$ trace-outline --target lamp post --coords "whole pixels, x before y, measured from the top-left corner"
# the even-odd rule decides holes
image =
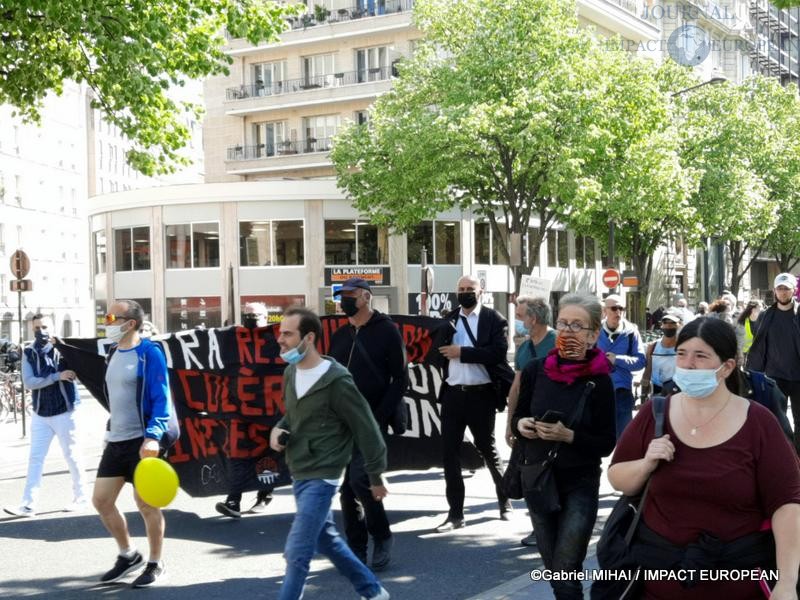
[[[704,298],[706,302],[710,301],[709,291],[710,283],[710,238],[707,238],[703,250],[703,276]],[[690,87],[674,92],[670,96],[674,98],[685,93],[691,92],[701,87],[727,82],[727,77],[720,75]],[[721,265],[722,269],[718,274],[718,285],[720,294],[722,290],[724,277],[724,259],[718,258],[718,269]],[[717,245],[718,254],[721,256],[724,250],[721,243]]]

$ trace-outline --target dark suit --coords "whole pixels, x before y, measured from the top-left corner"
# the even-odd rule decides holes
[[[476,447],[483,457],[495,483],[497,497],[502,510],[507,500],[501,489],[502,471],[494,436],[495,416],[495,393],[491,383],[471,386],[452,386],[446,383],[449,376],[449,361],[446,361],[440,397],[442,408],[441,414],[444,468],[446,483],[446,494],[449,506],[449,519],[463,519],[465,491],[462,475],[459,452],[466,428],[470,429]],[[480,364],[486,367],[493,381],[511,371],[506,361],[508,346],[507,320],[496,311],[480,306],[478,316],[476,343],[475,347],[461,346],[460,361],[465,364]],[[460,321],[461,308],[457,308],[445,317],[453,323],[455,333],[456,324]]]

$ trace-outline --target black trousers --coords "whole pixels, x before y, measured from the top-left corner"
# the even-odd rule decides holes
[[[789,400],[791,401],[793,422],[794,438],[794,445],[799,456],[800,454],[800,381],[792,381],[783,379],[775,378],[776,383],[783,393],[785,397],[780,407],[786,415],[788,411]]]
[[[508,500],[502,490],[502,469],[494,437],[495,417],[494,392],[490,384],[479,389],[471,389],[466,391],[443,383],[441,422],[442,427],[443,461],[446,484],[446,495],[449,507],[448,519],[462,519],[464,511],[465,488],[461,472],[460,449],[466,429],[470,430],[476,447],[483,458],[493,479],[498,502],[502,505]]]
[[[364,466],[364,457],[356,447],[352,459],[345,472],[345,476],[340,492],[340,501],[346,538],[349,546],[355,553],[366,553],[370,535],[375,540],[381,541],[391,537],[390,525],[382,501],[377,501],[373,498],[370,488],[369,478]]]
[[[232,458],[229,462],[229,470],[228,474],[229,490],[226,501],[230,501],[241,502],[243,492],[251,482],[255,475],[255,470],[256,460],[249,458],[244,459]],[[258,489],[257,499],[260,500],[270,495],[271,490]]]

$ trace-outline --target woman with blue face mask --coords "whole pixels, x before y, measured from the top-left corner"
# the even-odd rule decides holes
[[[738,395],[737,342],[733,326],[716,318],[699,318],[684,326],[677,337],[674,381],[682,391],[668,398],[663,436],[654,440],[654,417],[649,403],[643,407],[618,442],[608,474],[613,487],[627,495],[640,493],[650,477],[650,489],[631,548],[635,558],[643,568],[680,570],[679,576],[644,582],[643,598],[724,598],[728,600],[763,598],[768,593],[764,586],[774,587],[771,598],[795,598],[800,554],[800,468],[793,449],[770,410]],[[747,577],[740,581],[722,580],[716,575],[724,570],[777,569],[780,578],[769,582]]]

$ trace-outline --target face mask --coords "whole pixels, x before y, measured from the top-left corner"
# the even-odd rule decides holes
[[[127,331],[123,331],[122,325],[106,325],[106,338],[114,342],[119,342],[124,336]]]
[[[587,347],[585,342],[575,338],[569,338],[559,335],[556,339],[556,347],[559,354],[562,358],[572,359],[579,358],[583,358],[586,352]]]
[[[667,338],[671,338],[675,337],[677,333],[677,329],[666,328],[668,329],[662,329],[663,336]]]
[[[467,309],[471,309],[477,305],[477,296],[475,292],[462,292],[457,294],[458,301],[461,306]]]
[[[340,305],[343,312],[349,317],[353,317],[358,313],[359,309],[357,306],[357,298],[343,296],[340,300]]]
[[[43,330],[35,331],[35,339],[39,345],[46,345],[50,340],[50,336],[48,332]]]
[[[716,374],[722,367],[715,369],[688,369],[677,367],[675,369],[673,380],[680,389],[690,397],[701,398],[708,396],[716,390],[719,385]]]
[[[258,327],[259,318],[255,313],[250,313],[243,316],[243,326],[249,329],[254,329]]]
[[[305,356],[307,352],[307,347],[304,351],[300,352],[299,349],[306,341],[302,341],[297,347],[291,349],[284,353],[281,353],[280,356],[284,361],[291,365],[297,364],[302,361]]]
[[[528,329],[525,325],[523,320],[515,319],[515,328],[517,335],[522,336],[528,335]]]

